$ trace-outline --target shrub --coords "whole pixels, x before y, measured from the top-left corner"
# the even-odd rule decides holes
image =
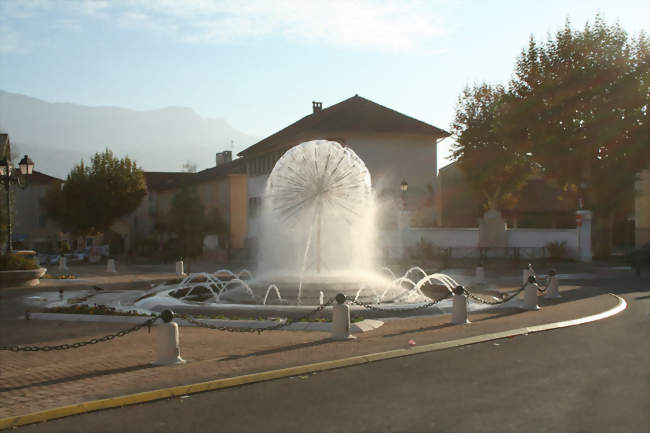
[[[0,271],[17,270],[27,270],[38,269],[39,267],[34,260],[23,255],[15,254],[5,255],[0,256]]]
[[[567,253],[567,241],[554,241],[550,242],[546,245],[546,249],[547,249],[551,258],[556,259],[561,259],[566,257]]]

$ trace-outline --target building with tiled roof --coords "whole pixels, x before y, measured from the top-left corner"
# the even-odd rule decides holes
[[[371,175],[373,187],[379,196],[392,200],[399,200],[401,182],[405,179],[409,183],[408,196],[409,208],[420,216],[421,224],[434,225],[437,220],[434,197],[437,190],[437,143],[442,139],[449,136],[449,132],[356,95],[324,109],[321,102],[312,102],[312,113],[258,142],[238,154],[245,159],[248,178],[249,237],[253,243],[257,235],[257,218],[259,214],[266,181],[276,162],[288,149],[302,142],[319,139],[334,140],[352,149],[364,161]],[[399,206],[392,206],[393,211]]]
[[[499,210],[510,228],[566,228],[575,227],[575,212],[578,208],[578,197],[576,192],[570,191],[565,191],[551,179],[543,176],[535,176],[530,178],[518,196],[516,203],[511,208]],[[446,227],[477,227],[479,219],[484,211],[481,206],[481,201],[476,192],[471,188],[456,161],[440,169],[439,175],[441,187],[441,203],[442,225]]]
[[[153,244],[158,244],[154,249],[160,250],[167,239],[156,231],[157,222],[170,211],[174,196],[185,188],[195,188],[207,215],[218,216],[228,227],[228,234],[219,236],[215,234],[206,236],[204,243],[204,254],[205,258],[221,261],[228,259],[232,251],[243,249],[245,240],[247,219],[246,182],[245,166],[242,159],[231,161],[230,150],[216,154],[215,166],[196,173],[188,172],[144,172],[147,194],[135,211],[123,218],[114,226],[114,230],[124,237],[127,249],[132,248],[136,254],[148,255],[152,253],[151,249]]]
[[[28,248],[41,252],[48,252],[57,250],[60,246],[63,236],[59,225],[47,217],[45,210],[40,203],[50,187],[62,184],[63,180],[35,170],[28,178],[26,188],[14,188],[15,203],[14,208],[15,213],[12,240],[16,249]]]

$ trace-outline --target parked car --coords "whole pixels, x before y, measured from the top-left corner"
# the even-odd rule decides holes
[[[80,264],[84,262],[83,256],[73,252],[74,253],[68,253],[63,256],[66,258],[66,263],[67,265],[76,264]]]
[[[76,255],[79,260],[80,258],[82,262],[88,262],[90,253],[90,249],[88,248],[85,248],[74,251],[72,254]]]
[[[640,276],[642,268],[650,269],[650,241],[643,246],[627,254],[627,259],[632,265],[634,269],[637,276]]]
[[[48,255],[48,259],[47,263],[51,265],[58,265],[61,256],[58,254]]]

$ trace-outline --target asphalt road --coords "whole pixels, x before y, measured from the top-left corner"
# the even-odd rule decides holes
[[[19,428],[20,432],[341,432],[619,432],[647,433],[650,429],[650,296],[648,279],[620,278],[588,282],[624,297],[628,303],[628,309],[617,316],[594,323],[453,349],[417,355],[299,377],[289,378],[116,409],[106,410]]]

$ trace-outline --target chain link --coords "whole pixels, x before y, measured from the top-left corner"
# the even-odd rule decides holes
[[[521,288],[511,294],[507,294],[503,293],[501,299],[492,301],[482,298],[471,293],[468,289],[463,289],[469,298],[477,302],[490,305],[495,305],[502,304],[509,301],[515,297],[524,290],[528,283],[525,283]]]
[[[428,308],[436,304],[445,299],[447,299],[454,295],[450,292],[443,297],[434,300],[426,304],[419,305],[414,307],[406,308],[386,308],[378,307],[377,305],[368,303],[364,303],[351,298],[351,297],[346,298],[346,300],[370,310],[386,312],[409,312],[421,310]]]
[[[308,318],[321,311],[332,304],[336,300],[333,298],[308,313],[296,319],[288,319],[285,321],[269,326],[261,328],[245,328],[213,325],[197,320],[191,316],[183,314],[177,314],[176,317],[183,319],[196,326],[220,331],[231,332],[238,332],[242,333],[247,332],[256,332],[260,334],[265,331],[277,330]]]
[[[159,316],[151,318],[142,323],[127,329],[111,334],[106,335],[102,337],[89,339],[91,340],[51,346],[23,346],[19,345],[7,346],[0,346],[0,351],[9,351],[13,352],[28,351],[26,352],[35,351],[46,351],[76,349],[82,347],[112,340],[117,337],[122,337],[130,333],[137,331],[146,326],[150,329],[154,322],[160,318]]]

